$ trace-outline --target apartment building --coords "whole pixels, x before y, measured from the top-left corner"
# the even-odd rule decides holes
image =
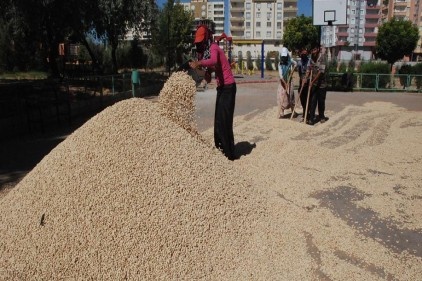
[[[326,26],[322,27],[321,44],[329,48],[330,54],[338,59],[347,61],[353,58],[356,59],[368,60],[374,58],[376,40],[379,26],[393,17],[409,20],[419,27],[420,38],[422,36],[422,0],[349,0],[347,6],[347,25],[337,26]],[[415,50],[413,55],[410,60],[422,59],[422,41],[420,39]]]
[[[234,49],[233,52],[235,55],[240,53],[245,54],[249,50],[254,58],[262,53],[262,43],[264,40],[264,52],[274,51],[278,51],[282,40],[284,27],[287,20],[297,16],[297,0],[230,0],[229,4],[230,6],[229,12],[230,16],[228,31],[232,36]]]
[[[269,51],[279,51],[285,23],[289,19],[297,16],[297,0],[204,0],[184,0],[180,3],[184,5],[186,10],[191,10],[194,16],[195,20],[206,19],[212,20],[215,24],[215,34],[219,35],[224,32],[233,39],[233,53],[235,57],[240,52],[244,55],[249,50],[253,56],[260,55],[262,50],[262,43],[265,39],[265,54]]]
[[[359,59],[368,60],[372,58],[375,50],[376,36],[377,36],[378,28],[382,22],[382,4],[383,0],[349,0],[347,6],[347,25],[331,26],[326,26],[322,27],[321,38],[321,44],[329,48],[332,56],[336,57],[340,60],[344,60]]]

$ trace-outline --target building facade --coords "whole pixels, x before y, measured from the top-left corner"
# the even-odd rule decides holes
[[[331,26],[323,26],[321,33],[321,44],[329,48],[332,56],[337,57],[337,59],[349,61],[353,58],[359,60],[367,60],[372,59],[375,49],[376,37],[378,32],[378,28],[382,22],[382,0],[349,0],[347,6],[347,25]]]
[[[186,10],[191,10],[194,16],[195,20],[206,19],[212,20],[216,24],[215,35],[220,35],[224,32],[233,39],[233,48],[232,53],[235,58],[241,53],[244,58],[248,51],[255,57],[261,55],[263,41],[264,43],[264,53],[272,51],[278,51],[281,45],[285,23],[289,19],[297,16],[297,0],[225,0],[221,1],[213,0],[185,0],[180,4],[184,5]]]
[[[363,60],[369,60],[374,58],[376,39],[380,25],[394,17],[410,21],[419,27],[419,33],[421,39],[422,33],[422,17],[421,0],[348,0],[347,9],[347,25],[331,26],[323,26],[321,34],[321,44],[329,48],[331,57],[335,57],[339,60],[348,61],[352,59]],[[406,59],[413,60],[422,60],[422,42],[419,38],[419,41],[412,57]]]

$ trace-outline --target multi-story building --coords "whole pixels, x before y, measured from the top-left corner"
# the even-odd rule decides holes
[[[331,55],[341,60],[347,61],[353,58],[356,59],[368,60],[374,57],[376,40],[379,26],[393,17],[401,19],[409,20],[419,27],[420,38],[422,35],[422,0],[349,0],[347,6],[347,25],[335,26],[326,26],[322,27],[321,44],[329,47]],[[422,41],[420,39],[414,52],[414,56],[410,60],[422,59]]]
[[[272,51],[276,51],[280,48],[285,22],[289,19],[297,16],[297,0],[230,0],[230,18],[228,30],[233,39],[234,49],[234,54],[243,53],[250,51],[253,57],[261,54],[262,43],[264,42],[265,52]]]
[[[215,34],[219,35],[224,32],[233,39],[233,54],[236,56],[240,51],[243,55],[249,50],[254,57],[262,53],[262,43],[265,42],[265,52],[274,51],[280,48],[285,22],[289,19],[297,16],[297,0],[208,0],[183,0],[181,4],[184,5],[186,10],[191,10],[196,20],[203,19],[207,19],[212,20],[215,24]]]
[[[375,46],[378,29],[382,21],[382,0],[349,0],[347,6],[347,25],[331,26],[326,26],[322,27],[321,44],[327,47],[331,50],[331,54],[342,60],[361,59],[368,60],[372,58],[375,50]]]

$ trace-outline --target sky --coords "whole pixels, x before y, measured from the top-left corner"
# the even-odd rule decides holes
[[[304,14],[306,16],[311,16],[312,14],[312,1],[310,0],[298,0],[298,15]]]
[[[312,0],[298,0],[298,15],[304,14],[306,16],[311,16],[312,14]],[[162,7],[164,3],[168,2],[166,1],[168,0],[156,0],[159,7]]]

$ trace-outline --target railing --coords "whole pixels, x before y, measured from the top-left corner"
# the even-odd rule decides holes
[[[380,74],[358,73],[349,74],[347,73],[329,73],[327,82],[329,90],[338,91],[382,91],[409,92],[422,92],[422,75],[408,74]]]

